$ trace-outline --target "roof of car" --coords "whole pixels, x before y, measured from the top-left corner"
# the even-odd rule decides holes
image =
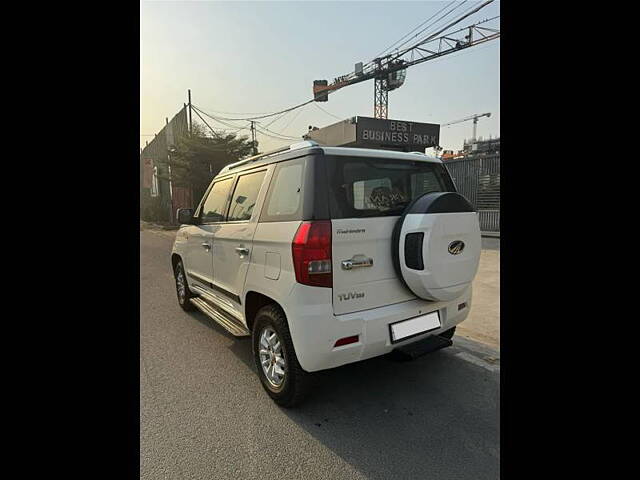
[[[420,161],[435,163],[443,163],[440,159],[425,154],[421,152],[401,152],[390,150],[362,148],[340,147],[331,147],[319,145],[317,142],[308,140],[285,147],[258,155],[227,165],[218,173],[217,177],[242,171],[247,169],[282,161],[303,156],[310,153],[321,153],[329,155],[376,158],[386,158],[390,159]]]

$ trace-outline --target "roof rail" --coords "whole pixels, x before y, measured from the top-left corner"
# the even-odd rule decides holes
[[[299,142],[286,147],[282,147],[253,156],[234,163],[230,164],[225,167],[228,170],[234,169],[238,167],[246,164],[275,154],[298,149],[316,146],[318,146],[318,142],[308,140],[307,141]]]

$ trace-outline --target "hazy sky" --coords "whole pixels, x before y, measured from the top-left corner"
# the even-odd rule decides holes
[[[171,118],[187,101],[187,89],[191,88],[193,104],[214,115],[233,117],[239,116],[215,112],[274,112],[311,99],[313,79],[332,79],[353,71],[355,62],[370,60],[450,2],[328,2],[294,1],[289,2],[143,1],[141,5],[141,93],[140,142],[141,146],[164,126],[166,117]],[[500,136],[499,61],[500,43],[499,39],[408,68],[405,85],[389,94],[389,118],[437,123],[444,123],[477,113],[492,112],[492,117],[479,119],[478,136]],[[329,96],[329,101],[318,105],[341,119],[357,115],[373,117],[373,80],[339,90]],[[305,133],[310,125],[321,127],[338,121],[312,103],[285,116],[268,127],[274,131],[297,137]],[[460,149],[465,138],[471,137],[473,124],[469,122],[442,128],[440,144],[447,149]],[[500,2],[496,1],[460,24],[461,26],[499,14]],[[268,150],[291,142],[271,139],[259,134],[260,150]],[[468,1],[448,18],[480,2]],[[231,122],[240,127],[248,122]],[[260,120],[266,126],[272,119]],[[218,125],[222,130],[230,127]]]

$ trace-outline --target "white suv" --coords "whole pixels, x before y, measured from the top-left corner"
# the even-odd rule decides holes
[[[252,336],[252,347],[258,374],[266,391],[281,406],[294,406],[307,390],[309,373],[405,349],[424,352],[450,345],[455,326],[466,318],[471,305],[471,284],[478,268],[481,239],[477,214],[465,198],[458,194],[443,162],[420,153],[403,153],[384,150],[326,147],[307,141],[228,165],[215,177],[196,210],[180,209],[178,213],[180,224],[171,256],[180,306],[187,311],[197,307],[235,336]]]

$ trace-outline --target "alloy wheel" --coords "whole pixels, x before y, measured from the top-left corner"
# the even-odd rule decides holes
[[[272,387],[277,388],[281,387],[284,381],[286,373],[286,362],[281,342],[277,334],[273,328],[269,327],[265,327],[260,334],[259,343],[259,356],[261,365],[266,378]]]

